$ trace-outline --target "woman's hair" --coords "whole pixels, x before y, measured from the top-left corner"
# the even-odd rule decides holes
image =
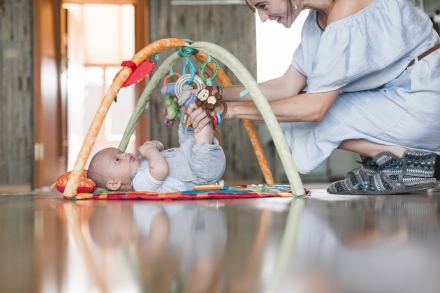
[[[292,12],[294,8],[294,6],[292,4],[291,0],[286,0],[287,2],[287,6],[286,4],[287,8],[286,17],[288,20],[289,22],[290,20],[290,19],[292,16]]]
[[[247,6],[253,13],[257,13],[256,9],[252,6],[251,6],[247,0],[244,0]]]
[[[288,20],[289,20],[292,14],[292,10],[294,6],[292,5],[291,0],[285,0],[287,3],[287,9],[286,16]],[[247,6],[253,13],[257,13],[257,11],[254,7],[249,4],[248,0],[244,0]]]

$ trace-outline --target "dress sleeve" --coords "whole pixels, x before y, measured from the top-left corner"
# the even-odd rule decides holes
[[[415,23],[426,22],[429,18],[423,18],[421,14],[415,12],[415,8],[405,0],[375,0],[370,6],[355,14],[329,24],[321,36],[312,65],[311,73],[308,77],[308,92],[312,93],[329,91],[342,88],[361,79],[361,86],[357,90],[369,89],[378,87],[397,77],[406,67],[411,58],[410,54],[430,35],[430,30],[422,25],[411,25]],[[384,70],[387,74],[380,74]]]
[[[307,72],[304,67],[305,67],[305,63],[304,61],[305,57],[304,55],[302,43],[300,43],[296,50],[295,50],[292,61],[292,65],[302,74],[305,76],[307,76]]]
[[[294,52],[291,64],[294,67],[302,74],[306,77],[310,75],[312,68],[312,64],[321,35],[322,31],[319,27],[316,22],[316,11],[311,10],[304,23],[302,28],[301,35],[301,42],[298,46]]]

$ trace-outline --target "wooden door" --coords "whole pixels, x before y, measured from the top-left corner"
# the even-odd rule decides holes
[[[34,188],[38,188],[51,185],[66,168],[66,147],[65,143],[66,135],[66,130],[65,99],[61,84],[61,58],[62,54],[61,47],[61,33],[63,26],[61,11],[61,0],[34,0],[34,97],[35,101],[34,118],[34,133],[35,145],[34,168]]]

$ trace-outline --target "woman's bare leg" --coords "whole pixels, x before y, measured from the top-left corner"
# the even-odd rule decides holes
[[[338,148],[339,149],[356,153],[369,157],[374,158],[378,154],[382,152],[386,151],[390,152],[399,157],[402,157],[407,148],[399,146],[391,146],[378,144],[374,143],[361,139],[352,139],[350,140],[346,140],[342,142]]]

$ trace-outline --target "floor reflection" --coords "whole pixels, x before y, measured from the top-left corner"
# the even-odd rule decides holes
[[[367,203],[361,210],[346,205],[341,212],[346,215],[329,214],[325,215],[317,213],[312,209],[305,208],[302,213],[297,235],[296,245],[291,267],[285,274],[293,277],[289,280],[287,276],[281,284],[281,291],[288,293],[288,289],[300,285],[297,292],[438,292],[440,285],[440,255],[438,251],[438,245],[440,241],[438,208],[436,203],[394,202],[388,201],[380,208],[376,207],[370,208]],[[351,221],[351,223],[341,223],[341,221]]]
[[[61,219],[65,220],[69,241],[66,253],[71,256],[63,266],[68,270],[67,276],[75,275],[75,266],[84,267],[83,280],[79,281],[81,274],[75,276],[76,290],[86,292],[97,289],[101,292],[171,292],[215,292],[222,277],[224,253],[227,238],[226,219],[223,210],[215,206],[207,206],[189,203],[179,203],[155,204],[140,202],[116,202],[108,201],[95,204],[79,202],[64,202],[56,208]],[[84,287],[79,289],[81,283]]]
[[[0,196],[0,284],[3,292],[191,292],[224,293],[320,292],[369,292],[438,292],[440,287],[440,214],[439,195],[422,193],[405,196],[369,197],[331,197],[316,189],[311,197],[295,199],[269,199],[182,201],[75,201],[63,200],[57,195],[26,195]]]

